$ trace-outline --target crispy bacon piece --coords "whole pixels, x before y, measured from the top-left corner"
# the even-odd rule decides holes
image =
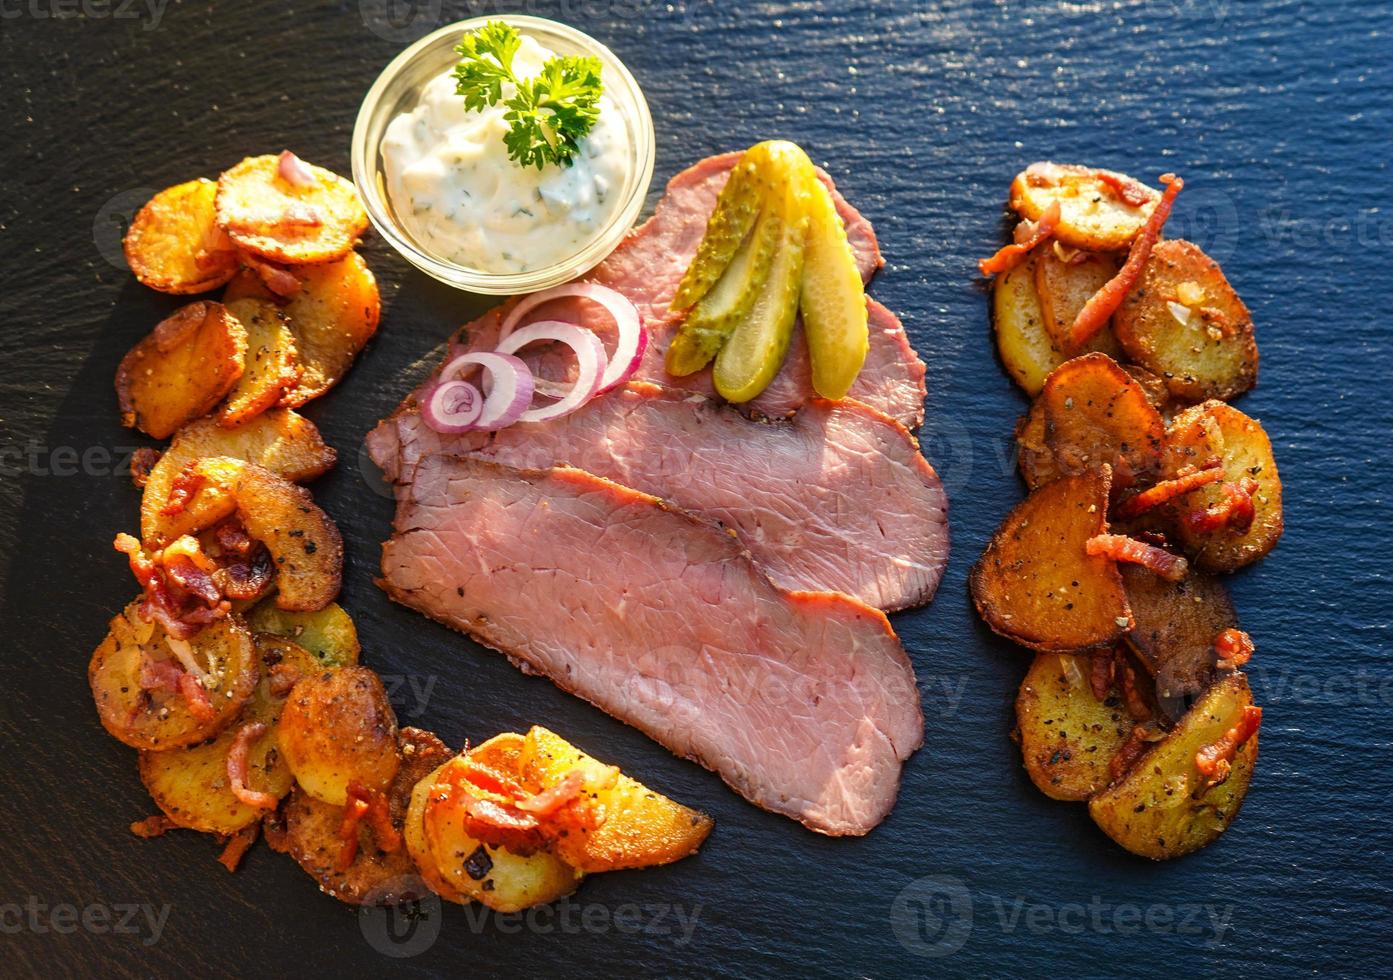
[[[1094,170],[1092,175],[1100,182],[1109,187],[1125,203],[1133,207],[1140,207],[1150,202],[1151,198],[1145,187],[1135,180],[1126,176],[1103,170]]]
[[[215,583],[212,574],[200,567],[188,555],[175,555],[167,557],[162,556],[160,562],[167,581],[175,585],[184,592],[202,601],[209,607],[215,606],[223,599],[223,595]]]
[[[1255,645],[1248,632],[1232,627],[1221,631],[1213,642],[1218,659],[1216,665],[1220,670],[1234,670],[1248,662],[1255,651]]]
[[[180,675],[178,682],[178,689],[191,715],[201,723],[208,723],[217,717],[217,710],[213,707],[206,689],[196,676],[185,670]]]
[[[1151,741],[1147,727],[1137,724],[1133,729],[1128,738],[1118,749],[1109,761],[1109,773],[1111,781],[1115,783],[1127,774],[1144,753]]]
[[[473,785],[487,792],[509,797],[515,799],[525,795],[525,789],[513,778],[479,762],[465,754],[454,765],[454,773],[461,776]]]
[[[174,562],[180,568],[171,575],[169,567],[144,552],[139,541],[131,535],[122,533],[114,539],[114,549],[127,555],[132,572],[144,592],[143,613],[160,624],[172,638],[187,640],[205,626],[227,615],[231,609],[230,604],[216,595],[210,603],[205,592],[202,598],[180,584],[180,577],[192,584],[192,573],[179,562]],[[177,551],[173,557],[190,557],[186,551]]]
[[[1192,529],[1201,533],[1208,533],[1222,529],[1228,529],[1240,534],[1244,533],[1250,528],[1255,517],[1255,506],[1251,496],[1259,490],[1258,482],[1248,476],[1237,482],[1223,482],[1221,489],[1225,495],[1224,500],[1207,508],[1203,511],[1191,514],[1188,519]]]
[[[366,816],[377,846],[382,851],[388,853],[396,852],[402,845],[402,839],[391,820],[389,802],[384,792],[371,790],[353,781],[346,790],[350,798],[364,800],[368,805]]]
[[[1096,700],[1102,702],[1106,700],[1114,684],[1114,666],[1116,662],[1115,650],[1111,649],[1094,650],[1090,657],[1090,671],[1089,678],[1091,690]]]
[[[1161,199],[1131,245],[1127,259],[1117,274],[1087,301],[1076,317],[1071,330],[1070,341],[1072,349],[1078,350],[1104,328],[1139,278],[1172,208],[1176,196],[1184,186],[1183,178],[1168,173],[1161,176],[1160,181],[1167,186]]]
[[[570,771],[555,785],[539,793],[520,798],[515,802],[518,809],[541,818],[550,816],[573,801],[580,795],[585,782],[584,775],[579,769]]]
[[[1123,535],[1105,533],[1089,538],[1085,545],[1087,555],[1108,557],[1115,561],[1122,561],[1141,565],[1153,573],[1169,581],[1181,581],[1188,573],[1188,563],[1186,559],[1156,547]]]
[[[256,840],[259,832],[259,825],[254,823],[232,835],[227,842],[217,861],[230,872],[235,872],[241,860]]]
[[[191,463],[178,473],[172,482],[165,504],[159,512],[162,516],[176,516],[184,511],[193,497],[206,482],[206,476],[197,469],[197,462]]]
[[[230,790],[241,803],[255,809],[274,809],[280,802],[275,795],[250,789],[246,784],[249,751],[252,743],[267,732],[267,726],[260,722],[244,724],[236,735],[227,755],[226,768]]]
[[[131,823],[129,827],[131,833],[139,837],[147,839],[157,837],[171,830],[178,829],[178,825],[166,815],[161,814],[142,819]]]
[[[1121,502],[1115,510],[1116,516],[1126,519],[1134,518],[1154,508],[1191,492],[1203,486],[1222,481],[1224,476],[1220,461],[1215,459],[1212,466],[1200,469],[1187,467],[1188,471],[1172,479],[1162,481]]]
[[[138,488],[143,488],[148,481],[149,475],[162,456],[161,451],[147,447],[140,447],[135,450],[130,459],[130,472],[133,484]]]
[[[341,847],[335,863],[335,870],[346,871],[353,863],[356,858],[359,843],[358,828],[361,821],[368,813],[369,805],[366,800],[358,798],[349,798],[344,809],[344,816],[338,832],[338,837],[341,842]]]
[[[1023,221],[1017,226],[1013,243],[1003,247],[990,257],[978,261],[981,274],[989,276],[1008,271],[1020,263],[1031,250],[1052,236],[1060,218],[1061,211],[1059,201],[1052,201],[1041,215],[1038,222]]]
[[[1120,687],[1126,707],[1133,720],[1140,722],[1151,720],[1152,711],[1137,686],[1135,668],[1126,661],[1120,648],[1117,653],[1120,681]]]
[[[1206,788],[1218,785],[1228,778],[1231,771],[1231,761],[1239,748],[1257,733],[1261,725],[1262,707],[1247,705],[1238,723],[1217,741],[1203,747],[1196,753],[1195,764],[1200,773],[1206,777]]]

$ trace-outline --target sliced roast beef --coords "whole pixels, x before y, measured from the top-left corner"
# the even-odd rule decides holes
[[[921,744],[923,726],[914,674],[884,614],[842,594],[788,592],[773,585],[730,534],[648,496],[575,469],[521,470],[477,458],[434,455],[421,459],[398,506],[395,536],[383,547],[383,586],[393,598],[473,637],[652,736],[677,754],[702,762],[752,802],[831,835],[865,834],[885,817],[895,800],[902,762]]]
[[[386,420],[368,439],[371,453],[390,478],[400,482],[422,456],[434,453],[475,453],[521,469],[570,465],[664,499],[732,529],[776,584],[797,591],[840,591],[888,612],[929,602],[942,575],[948,552],[947,500],[937,476],[902,425],[857,401],[811,401],[791,420],[760,424],[706,398],[644,383],[633,383],[598,398],[571,416],[540,423],[516,425],[496,433],[438,434],[412,409]]]
[[[681,379],[666,374],[663,357],[676,328],[677,318],[666,309],[704,233],[706,222],[739,154],[728,154],[706,159],[673,178],[650,219],[632,232],[606,260],[584,277],[617,289],[639,307],[651,339],[635,378],[715,396],[709,369]],[[922,424],[925,368],[913,350],[897,317],[882,305],[868,298],[869,348],[865,364],[849,394],[912,429]],[[753,412],[770,417],[786,417],[814,396],[807,347],[798,328],[784,367],[767,390],[748,405]],[[871,225],[832,190],[864,278],[868,280],[882,262]],[[570,298],[539,306],[526,319],[560,319],[583,323],[603,337],[612,333],[605,313],[587,301]],[[491,311],[465,327],[451,353],[467,350],[491,350],[495,348],[503,309]],[[561,379],[572,362],[569,354],[556,349],[549,354],[532,352],[527,357],[540,375]]]

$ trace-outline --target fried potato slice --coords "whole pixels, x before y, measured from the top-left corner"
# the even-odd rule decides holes
[[[309,491],[256,464],[244,463],[235,488],[238,515],[250,536],[267,547],[275,564],[276,604],[279,609],[294,611],[313,611],[325,608],[338,596],[341,587],[343,556],[342,538],[335,523],[315,504]]]
[[[1193,555],[1196,566],[1204,570],[1226,572],[1245,566],[1270,552],[1284,532],[1282,485],[1269,438],[1258,421],[1222,401],[1209,401],[1175,416],[1167,430],[1171,470],[1183,464],[1200,465],[1216,454],[1222,461],[1225,483],[1236,484],[1246,479],[1256,482],[1257,490],[1251,494],[1253,518],[1247,529],[1223,527],[1216,530],[1198,530],[1194,524],[1208,508],[1222,506],[1227,497],[1222,483],[1206,486],[1173,503],[1175,534],[1182,545]]]
[[[358,663],[361,649],[354,621],[338,603],[331,603],[320,610],[305,612],[278,609],[273,600],[264,600],[244,614],[248,627],[256,632],[273,634],[287,638],[309,651],[321,665],[328,667],[347,667]]]
[[[1253,387],[1257,383],[1259,358],[1251,315],[1224,275],[1217,262],[1189,241],[1176,239],[1157,242],[1137,284],[1130,290],[1114,317],[1115,334],[1130,358],[1164,377],[1173,396],[1191,402],[1210,398],[1231,399]]]
[[[1139,385],[1106,354],[1090,353],[1070,360],[1051,373],[1045,383],[1040,400],[1044,403],[1045,439],[1059,472],[1074,473],[1106,464],[1113,466],[1117,485],[1128,486],[1161,472],[1166,426]]]
[[[1133,623],[1117,564],[1108,558],[1088,556],[1084,547],[1089,538],[1107,531],[1106,515],[1111,479],[1110,466],[1073,476],[1064,476],[1034,491],[1006,517],[970,574],[970,588],[978,612],[994,632],[1039,651],[1074,652],[1115,642]]]
[[[1147,369],[1135,364],[1121,363],[1122,369],[1140,386],[1150,402],[1163,419],[1169,420],[1177,409],[1177,402],[1171,394],[1164,378]]]
[[[1052,799],[1080,802],[1107,787],[1110,781],[1109,764],[1114,754],[1127,740],[1135,722],[1115,692],[1102,702],[1095,697],[1089,678],[1090,658],[1087,654],[1038,653],[1021,685],[1016,702],[1017,729],[1025,768],[1035,786]]]
[[[142,600],[137,599],[111,621],[108,635],[95,650],[89,664],[88,677],[100,719],[110,735],[137,749],[168,749],[212,738],[232,721],[253,693],[258,677],[258,662],[252,636],[235,615],[213,622],[187,642],[192,661],[208,677],[203,686],[212,709],[210,717],[200,718],[191,713],[185,699],[177,690],[141,686],[147,657],[153,666],[165,661],[180,662],[163,628],[140,612]]]
[[[235,426],[275,406],[284,393],[294,387],[301,376],[302,370],[298,362],[295,340],[287,319],[273,303],[249,297],[227,301],[229,313],[242,324],[247,334],[247,348],[244,370],[219,412],[218,421],[225,426]]]
[[[1059,201],[1061,211],[1054,235],[1063,244],[1090,251],[1123,251],[1128,247],[1160,200],[1161,193],[1121,173],[1076,165],[1064,165],[1037,161],[1016,176],[1010,187],[1010,206],[1024,218],[1037,222],[1051,202]]]
[[[149,472],[143,492],[141,506],[141,536],[146,545],[158,547],[168,543],[182,533],[169,518],[159,513],[169,503],[169,494],[175,480],[188,464],[205,457],[228,457],[255,463],[291,481],[308,480],[328,470],[336,460],[335,450],[326,445],[314,424],[293,411],[273,409],[234,427],[221,427],[213,418],[202,418],[188,424],[176,433],[172,443]],[[195,508],[201,504],[196,494],[189,506]]]
[[[1028,488],[1033,490],[1059,477],[1060,473],[1055,465],[1053,453],[1046,439],[1045,405],[1043,399],[1037,397],[1027,413],[1018,419],[1015,430],[1018,469]]]
[[[236,248],[231,240],[216,224],[214,206],[217,184],[204,177],[160,190],[136,215],[123,240],[123,249],[128,263],[139,282],[164,293],[185,294],[204,292],[221,286],[232,278],[238,267]]]
[[[162,322],[124,356],[118,368],[115,381],[122,423],[160,439],[170,436],[179,426],[208,412],[231,390],[243,373],[248,337],[240,322],[220,303],[201,301],[184,306]]]
[[[556,785],[573,770],[580,769],[586,779],[584,792],[604,811],[605,819],[593,832],[581,828],[556,840],[552,849],[567,864],[588,873],[637,868],[670,863],[695,853],[714,827],[711,817],[668,799],[621,773],[615,779],[612,767],[604,765],[545,728],[534,726],[527,734],[520,761],[523,781],[534,792],[542,792]]]
[[[453,799],[432,794],[431,788],[442,773],[438,769],[416,786],[407,820],[406,840],[425,878],[447,900],[464,903],[472,898],[499,912],[513,912],[554,901],[574,891],[583,875],[547,849],[524,856],[480,841],[467,832],[464,808],[453,804]],[[522,737],[514,733],[504,733],[470,751],[470,756],[515,779],[521,775],[516,768],[506,768],[509,758],[516,767],[518,745]],[[419,832],[411,829],[414,821],[421,823]]]
[[[452,857],[448,865],[438,860],[426,835],[424,817],[426,806],[448,760],[446,759],[415,783],[412,788],[402,830],[404,844],[421,877],[432,891],[443,899],[460,904],[469,904],[472,895],[457,888],[441,869],[446,866],[453,867],[461,863],[469,854]],[[482,863],[475,861],[476,867]]]
[[[161,810],[178,826],[211,833],[230,835],[261,820],[267,810],[246,805],[232,792],[228,771],[228,756],[240,730],[247,724],[263,724],[267,730],[253,741],[247,750],[245,784],[251,790],[282,799],[290,790],[294,779],[276,747],[276,726],[288,693],[276,683],[276,675],[288,672],[311,673],[317,665],[313,657],[294,644],[275,637],[256,636],[261,679],[239,717],[213,740],[192,746],[139,753],[140,778]]]
[[[289,264],[322,263],[340,259],[351,250],[368,225],[367,215],[352,183],[326,169],[305,164],[314,181],[308,186],[295,185],[281,175],[279,155],[266,155],[246,158],[219,176],[215,200],[217,222],[237,246],[274,262]]]
[[[296,408],[330,389],[340,381],[361,349],[375,333],[380,317],[380,297],[375,278],[360,255],[355,252],[338,261],[294,270],[303,283],[297,293],[281,305],[294,336],[302,375],[298,384],[286,391],[280,402],[284,407]],[[229,300],[252,297],[270,301],[276,298],[255,274],[246,270],[230,283],[225,297]]]
[[[1238,627],[1238,617],[1223,583],[1217,577],[1194,571],[1179,582],[1169,582],[1136,565],[1123,565],[1121,571],[1136,625],[1125,640],[1155,679],[1156,698],[1166,716],[1174,721],[1187,706],[1184,700],[1202,692],[1212,683],[1216,672],[1215,639],[1223,629]]]
[[[1246,676],[1237,673],[1224,676],[1183,716],[1175,728],[1141,758],[1121,781],[1089,800],[1089,812],[1099,827],[1126,850],[1158,861],[1194,852],[1215,840],[1235,819],[1247,792],[1258,753],[1258,737],[1256,733],[1237,749],[1228,778],[1214,786],[1196,766],[1196,755],[1203,747],[1216,743],[1242,722],[1245,710],[1253,704]]]
[[[1050,240],[1035,249],[1034,279],[1044,326],[1056,350],[1073,353],[1071,336],[1075,318],[1091,297],[1116,275],[1122,264],[1120,257],[1115,254],[1077,251]],[[1121,350],[1111,330],[1103,330],[1087,348],[1100,350],[1116,360],[1121,360]]]
[[[358,850],[352,863],[342,871],[336,866],[343,842],[339,835],[345,808],[329,805],[296,787],[286,803],[279,821],[268,821],[268,838],[274,849],[287,853],[318,883],[323,892],[347,904],[391,905],[424,897],[424,889],[413,887],[419,871],[408,847],[384,853],[367,821],[359,824]],[[403,830],[414,786],[455,754],[433,733],[409,727],[401,729],[397,740],[402,763],[387,792],[391,820],[398,830]]]
[[[398,770],[401,761],[397,750],[398,728],[396,718],[380,679],[374,671],[359,665],[337,669],[320,668],[294,685],[280,720],[278,744],[298,784],[313,797],[340,808],[346,804],[349,783],[356,783],[368,790],[387,790]]]

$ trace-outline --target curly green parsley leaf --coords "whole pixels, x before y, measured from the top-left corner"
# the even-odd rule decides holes
[[[464,98],[466,109],[476,111],[503,102],[508,111],[503,116],[510,126],[504,140],[510,158],[520,165],[541,168],[550,163],[568,166],[579,149],[579,142],[591,131],[599,115],[599,100],[603,91],[600,59],[589,56],[560,56],[549,59],[537,76],[524,79],[517,77],[512,63],[522,39],[515,29],[502,21],[494,21],[464,36],[455,50],[462,58],[454,71],[458,93]],[[503,83],[511,83],[514,93],[504,100]]]

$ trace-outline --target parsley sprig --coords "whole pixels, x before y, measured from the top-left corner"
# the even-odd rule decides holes
[[[511,125],[504,139],[510,158],[523,167],[534,166],[541,170],[548,162],[568,166],[579,149],[579,142],[591,131],[599,115],[599,100],[603,91],[600,60],[592,56],[560,56],[549,59],[535,77],[520,79],[513,70],[513,60],[522,39],[515,29],[502,21],[493,21],[476,31],[465,35],[455,50],[462,58],[454,71],[458,92],[464,99],[467,110],[479,110],[503,102],[508,109],[503,118]],[[503,84],[507,81],[515,88],[512,96],[503,101]]]

